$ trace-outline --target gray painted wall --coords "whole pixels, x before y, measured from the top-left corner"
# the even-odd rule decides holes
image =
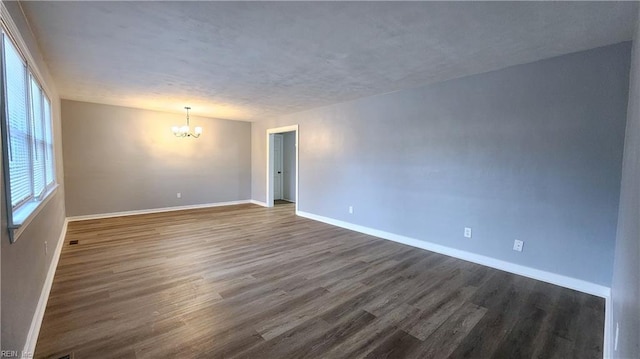
[[[635,358],[640,352],[640,99],[640,43],[640,26],[636,31],[632,54],[630,78],[630,89],[624,153],[616,245],[612,289],[614,332],[617,322],[619,326],[618,350],[613,354],[618,358]]]
[[[287,132],[283,134],[283,168],[284,172],[283,189],[283,198],[292,202],[296,202],[295,183],[296,164],[295,157],[295,132]]]
[[[203,126],[203,135],[199,138],[176,138],[170,130],[173,125],[184,124],[186,114],[173,114],[114,106],[63,100],[62,105],[63,149],[65,157],[65,172],[67,216],[86,215],[250,199],[251,161],[250,157],[251,125],[247,122],[214,119],[191,116],[191,126]],[[177,199],[178,191],[182,197]]]
[[[630,43],[623,43],[422,87],[339,104],[252,124],[252,199],[265,201],[265,132],[267,128],[299,124],[299,210],[451,247],[607,286],[611,283],[627,100]],[[520,253],[511,250],[515,238],[525,241],[524,251]],[[473,228],[473,239],[462,238],[465,225]],[[348,205],[354,205],[354,214],[348,214]]]
[[[64,222],[65,212],[60,117],[60,101],[49,73],[17,2],[4,2],[26,43],[43,77],[52,106],[57,181],[60,185],[52,198],[33,220],[14,244],[9,243],[6,219],[2,215],[2,222],[0,250],[1,256],[1,321],[1,341],[3,350],[23,350],[29,330],[55,249],[58,243]],[[47,242],[48,254],[44,254],[45,242]],[[4,205],[4,190],[2,190],[2,205]],[[5,189],[3,184],[0,188]]]

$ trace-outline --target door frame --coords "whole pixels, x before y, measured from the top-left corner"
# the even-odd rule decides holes
[[[267,155],[266,168],[266,207],[274,207],[274,195],[272,183],[274,168],[274,151],[273,134],[276,134],[288,132],[295,132],[295,161],[296,165],[295,176],[295,191],[296,195],[295,208],[295,212],[298,213],[300,199],[299,194],[299,124],[267,129],[266,132],[266,151]]]

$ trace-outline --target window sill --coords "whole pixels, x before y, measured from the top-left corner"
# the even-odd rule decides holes
[[[42,200],[34,200],[23,205],[12,213],[12,224],[9,225],[11,243],[13,243],[17,240],[28,225],[46,205],[55,194],[59,185],[56,183],[43,195]]]

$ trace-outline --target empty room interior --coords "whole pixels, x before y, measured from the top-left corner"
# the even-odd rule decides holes
[[[640,358],[640,31],[638,2],[408,2],[2,1],[0,50],[2,175],[0,269],[0,358]]]

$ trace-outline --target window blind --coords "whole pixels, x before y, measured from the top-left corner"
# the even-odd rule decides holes
[[[2,130],[7,139],[3,146],[3,155],[6,159],[5,164],[8,168],[9,178],[6,184],[6,191],[11,197],[11,207],[10,226],[20,225],[42,200],[48,189],[55,185],[53,136],[52,131],[51,104],[39,82],[19,50],[2,29],[0,33],[0,47],[2,58],[2,70],[3,101],[6,105],[6,110],[2,114]]]
[[[43,98],[41,90],[39,86],[31,75],[31,114],[32,132],[33,136],[32,140],[33,152],[32,160],[33,176],[33,193],[36,198],[41,195],[45,188],[45,139],[43,117]]]
[[[0,101],[3,109],[0,113],[0,130],[3,140],[1,144],[3,172],[5,176],[4,189],[10,207],[6,213],[7,225],[11,243],[15,242],[31,219],[42,207],[53,194],[56,188],[54,163],[55,159],[53,139],[51,103],[41,83],[36,69],[29,64],[30,55],[20,37],[10,37],[4,19],[0,23]]]
[[[5,64],[6,100],[8,119],[8,142],[11,201],[12,206],[15,207],[29,200],[32,196],[32,190],[30,134],[29,118],[28,114],[27,69],[25,63],[11,42],[3,35],[3,44]]]
[[[53,155],[54,151],[53,142],[53,136],[51,122],[52,124],[50,102],[45,94],[43,97],[44,103],[44,115],[45,137],[46,144],[45,165],[46,163],[45,172],[45,180],[46,186],[51,185],[55,180],[55,173]]]

